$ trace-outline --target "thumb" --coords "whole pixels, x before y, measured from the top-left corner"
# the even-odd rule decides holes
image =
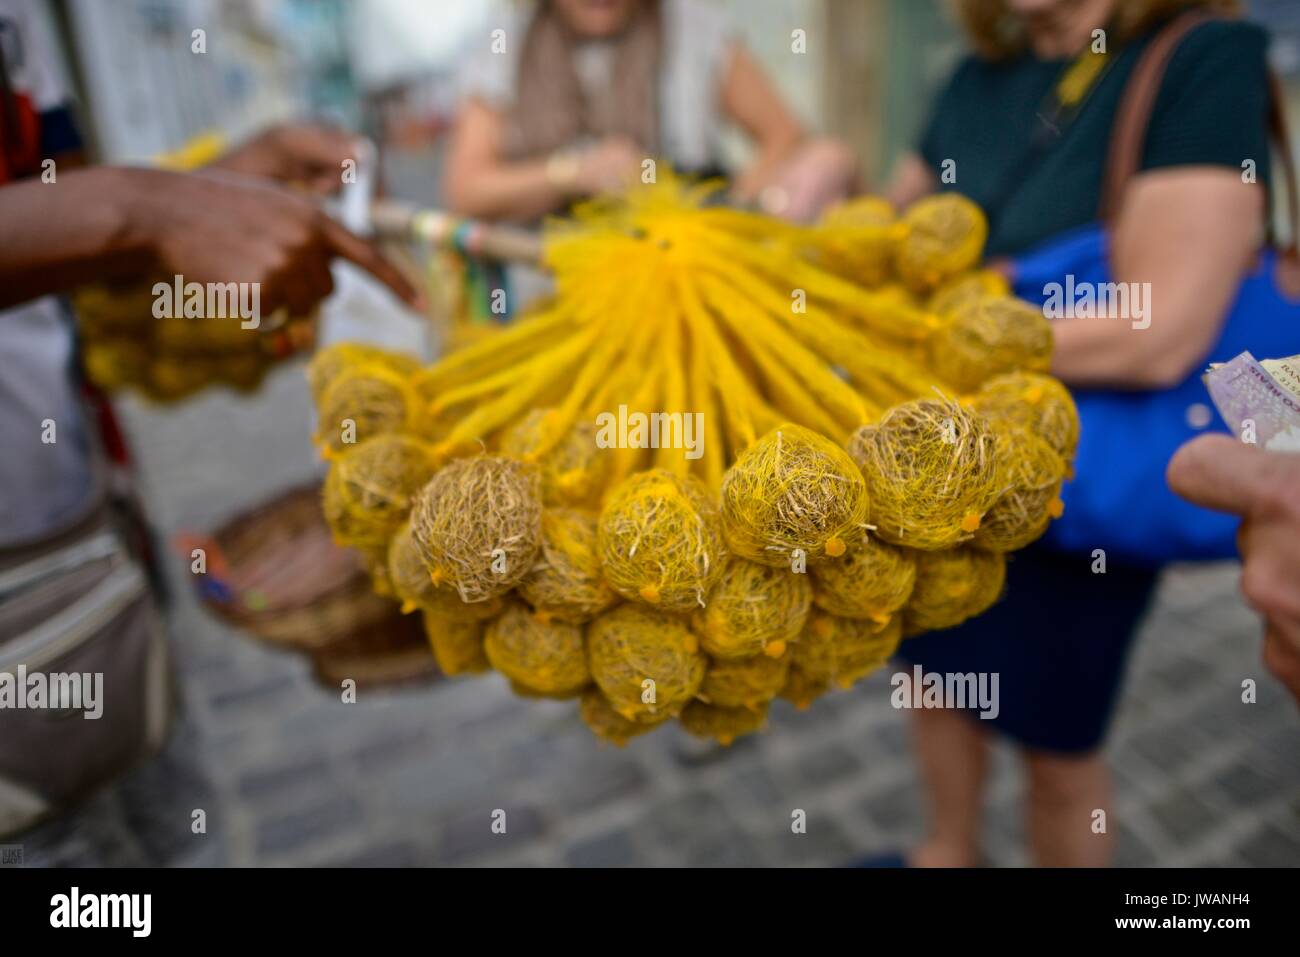
[[[1217,511],[1246,515],[1260,497],[1268,474],[1270,454],[1227,435],[1214,434],[1200,436],[1183,445],[1174,455],[1167,468],[1166,476],[1169,486],[1175,493],[1193,503]]]

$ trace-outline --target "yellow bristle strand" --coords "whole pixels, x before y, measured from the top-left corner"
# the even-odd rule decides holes
[[[423,395],[436,397],[447,389],[508,367],[522,358],[534,355],[540,346],[551,346],[559,336],[566,336],[576,329],[570,310],[557,307],[545,312],[531,316],[492,336],[455,352],[431,366],[414,374],[412,384]]]
[[[762,310],[753,307],[744,299],[733,295],[730,290],[704,275],[700,280],[706,300],[730,327],[735,335],[745,341],[758,362],[770,362],[785,385],[784,392],[806,392],[808,401],[822,407],[826,417],[834,419],[837,426],[829,434],[836,434],[854,428],[866,421],[866,410],[861,398],[816,355],[807,349]]]

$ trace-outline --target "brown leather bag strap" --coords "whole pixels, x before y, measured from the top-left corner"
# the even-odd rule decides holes
[[[1156,101],[1169,63],[1182,41],[1192,30],[1216,17],[1205,10],[1193,10],[1179,16],[1163,28],[1152,41],[1136,65],[1123,94],[1112,131],[1099,210],[1100,220],[1112,225],[1118,214],[1126,186],[1139,169],[1147,132]],[[1288,135],[1280,84],[1275,76],[1270,75],[1269,130],[1281,163],[1280,178],[1288,192],[1288,215],[1291,231],[1289,250],[1294,254],[1300,231],[1300,194],[1297,190],[1296,166]]]
[[[1101,197],[1100,218],[1104,223],[1113,224],[1118,214],[1126,186],[1139,169],[1147,132],[1156,101],[1169,63],[1181,42],[1192,29],[1214,18],[1204,11],[1194,10],[1175,18],[1156,35],[1135,66],[1123,93],[1112,130]]]

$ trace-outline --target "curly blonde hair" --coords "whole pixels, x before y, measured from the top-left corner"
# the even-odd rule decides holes
[[[950,5],[977,53],[990,60],[1006,59],[1021,53],[1026,47],[1026,35],[1022,21],[1008,6],[1006,0],[950,0]],[[1241,13],[1241,0],[1123,0],[1116,4],[1113,16],[1115,39],[1121,44],[1185,10],[1199,8],[1224,16],[1235,16]]]

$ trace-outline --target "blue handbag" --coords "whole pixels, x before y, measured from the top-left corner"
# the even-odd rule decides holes
[[[1239,519],[1191,505],[1173,494],[1165,482],[1165,468],[1178,446],[1201,432],[1224,429],[1208,405],[1209,399],[1198,368],[1175,388],[1156,391],[1073,390],[1082,425],[1073,478],[1063,489],[1064,514],[1050,526],[1044,542],[1063,551],[1086,552],[1101,548],[1111,557],[1147,565],[1177,560],[1229,558],[1236,555],[1235,534]],[[1268,248],[1242,285],[1207,361],[1225,361],[1247,349],[1259,357],[1278,357],[1300,353],[1300,299],[1290,299],[1279,286],[1277,270],[1285,254]],[[1109,282],[1106,231],[1093,225],[1028,253],[1013,263],[1015,294],[1031,302],[1044,302],[1044,287],[1072,275],[1076,284]]]
[[[1224,430],[1210,407],[1200,368],[1175,387],[1157,391],[1073,390],[1082,427],[1072,480],[1063,488],[1064,514],[1050,526],[1043,542],[1059,550],[1090,553],[1103,548],[1108,558],[1156,566],[1170,561],[1235,557],[1237,518],[1196,507],[1175,496],[1164,481],[1167,464],[1180,444],[1207,430]],[[1014,259],[1006,270],[1017,295],[1031,302],[1045,303],[1049,284],[1109,283],[1108,238],[1104,223],[1113,221],[1126,183],[1137,170],[1151,110],[1170,57],[1185,34],[1208,17],[1206,13],[1185,14],[1165,28],[1144,54],[1126,88],[1111,139],[1100,223],[1069,233]],[[1288,194],[1292,241],[1287,249],[1266,248],[1238,291],[1207,362],[1225,361],[1246,350],[1262,358],[1300,354],[1300,293],[1295,282],[1300,261],[1296,246],[1300,209],[1278,85],[1273,81],[1270,121]]]

